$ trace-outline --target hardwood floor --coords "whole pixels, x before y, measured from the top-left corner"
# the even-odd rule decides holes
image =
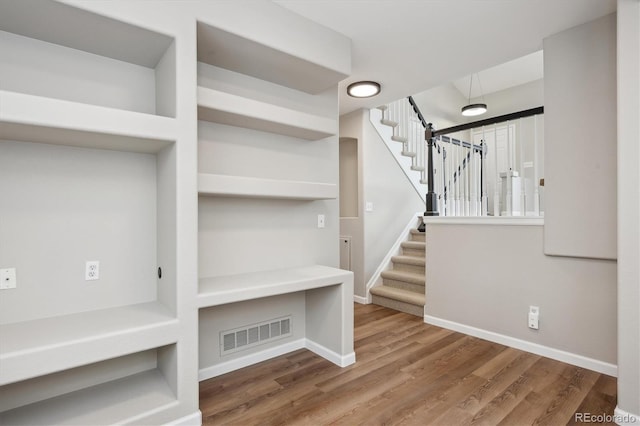
[[[357,363],[343,369],[304,349],[200,383],[200,405],[203,415],[203,423],[209,425],[226,424],[253,425],[257,424],[350,425],[362,424],[433,425],[522,425],[538,424],[553,425],[576,424],[574,413],[612,414],[616,404],[616,379],[605,375],[423,323],[421,318],[373,305],[355,304],[355,347]]]

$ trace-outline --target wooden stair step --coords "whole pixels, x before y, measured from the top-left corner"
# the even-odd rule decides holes
[[[415,152],[407,151],[403,151],[402,150],[401,155],[408,157],[416,157],[417,154]]]
[[[425,169],[424,167],[420,166],[411,166],[411,170],[418,171],[424,171]]]
[[[409,304],[424,307],[426,300],[425,295],[410,291],[386,286],[382,285],[371,288],[370,292],[373,295],[379,296],[395,300]]]
[[[391,139],[394,141],[405,143],[408,141],[408,138],[403,136],[399,136],[393,135],[392,134]]]
[[[399,124],[397,122],[386,119],[382,118],[384,119],[381,119],[381,124],[386,125],[391,127],[395,127]]]

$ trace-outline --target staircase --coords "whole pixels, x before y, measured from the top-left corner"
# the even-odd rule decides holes
[[[409,235],[409,240],[401,243],[402,254],[391,257],[393,269],[381,272],[382,285],[371,287],[372,303],[407,313],[421,317],[424,317],[425,295],[425,233],[412,229]]]

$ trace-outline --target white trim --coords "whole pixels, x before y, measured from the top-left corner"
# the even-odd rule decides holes
[[[396,241],[391,247],[366,285],[366,297],[367,303],[371,303],[371,298],[370,289],[375,286],[382,284],[381,272],[391,269],[392,265],[391,258],[400,253],[400,249],[401,243],[407,240],[411,230],[417,226],[418,217],[422,216],[422,212],[412,214],[411,219]]]
[[[425,224],[452,225],[510,225],[519,226],[544,226],[544,217],[524,216],[481,216],[477,217],[429,216],[425,216],[424,219]]]
[[[617,365],[590,358],[580,355],[553,348],[505,335],[462,324],[428,315],[424,315],[424,322],[430,324],[445,328],[490,341],[546,357],[615,377],[617,377]]]
[[[355,304],[356,303],[363,304],[369,304],[372,302],[366,297],[364,297],[355,295],[353,296]]]
[[[198,376],[200,381],[206,380],[273,358],[301,349],[305,348],[316,354],[341,367],[345,367],[355,363],[355,351],[345,355],[341,355],[317,343],[306,338],[302,338],[271,348],[270,348],[208,367],[200,369]]]
[[[302,338],[281,345],[246,355],[242,357],[219,363],[212,366],[200,369],[198,376],[200,381],[219,376],[269,359],[283,355],[296,350],[306,348],[306,339]]]
[[[305,347],[309,350],[335,364],[341,367],[345,367],[355,363],[355,352],[352,352],[346,355],[341,355],[309,339],[305,339]]]
[[[200,410],[197,410],[193,413],[174,420],[166,424],[172,426],[198,426],[202,425],[202,414]]]
[[[636,414],[633,414],[621,409],[617,405],[614,411],[614,421],[619,425],[633,425],[637,426],[640,425],[640,415]]]

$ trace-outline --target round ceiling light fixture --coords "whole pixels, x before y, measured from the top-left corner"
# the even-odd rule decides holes
[[[366,98],[375,96],[380,93],[381,87],[379,83],[372,81],[358,81],[350,84],[347,88],[347,92],[349,96],[357,98]]]
[[[487,105],[483,103],[478,103],[476,104],[471,104],[464,106],[461,110],[462,115],[465,116],[477,116],[483,114],[487,111]]]

